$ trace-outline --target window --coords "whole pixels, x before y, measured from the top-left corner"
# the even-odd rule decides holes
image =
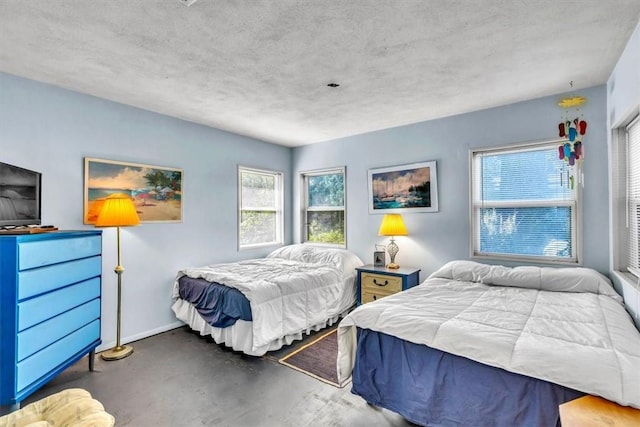
[[[304,210],[303,215],[303,242],[311,242],[333,244],[345,246],[345,167],[327,170],[302,173]]]
[[[283,173],[239,167],[239,245],[240,249],[269,245],[283,244]]]
[[[577,263],[579,259],[578,225],[580,213],[578,191],[579,163],[571,167],[563,160],[558,159],[558,148],[560,141],[507,148],[472,151],[472,228],[472,256],[550,262],[566,262]]]
[[[628,233],[627,270],[637,276],[640,276],[640,171],[640,118],[639,116],[626,127],[626,140],[627,146],[626,165],[626,222]]]

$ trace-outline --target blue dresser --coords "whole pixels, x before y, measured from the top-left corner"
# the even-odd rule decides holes
[[[37,234],[9,235],[0,235],[0,405],[9,405],[17,409],[21,401],[65,369],[89,353],[89,369],[93,371],[93,362],[96,348],[100,343],[102,248],[102,232],[98,230],[86,231],[66,231]]]

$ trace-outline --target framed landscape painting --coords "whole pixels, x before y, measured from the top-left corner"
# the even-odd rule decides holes
[[[182,195],[183,171],[179,169],[91,158],[85,158],[84,201],[84,224],[94,224],[106,197],[114,193],[124,193],[130,195],[132,199],[141,222],[182,222]]]
[[[402,213],[425,212],[438,212],[437,173],[436,160],[419,163],[375,169],[369,169],[368,174],[368,197],[369,213]]]

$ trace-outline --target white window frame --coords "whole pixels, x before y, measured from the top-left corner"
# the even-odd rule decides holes
[[[614,270],[629,274],[629,277],[640,285],[640,268],[631,264],[631,247],[635,244],[635,252],[640,251],[640,243],[632,240],[632,215],[630,202],[631,194],[631,188],[630,184],[632,173],[637,180],[640,173],[640,165],[632,163],[630,156],[630,131],[632,127],[637,131],[640,126],[640,113],[636,113],[631,119],[615,129],[613,137],[614,141],[612,153],[612,198],[614,202],[612,212],[614,228],[612,232],[614,253]]]
[[[302,194],[301,195],[301,204],[302,210],[300,219],[301,233],[301,242],[317,245],[324,245],[334,247],[346,248],[347,238],[347,196],[346,167],[338,167],[318,170],[306,171],[300,173]],[[344,223],[343,227],[344,239],[344,243],[340,244],[311,241],[308,240],[308,235],[307,212],[315,212],[328,211],[344,211]],[[309,207],[308,177],[326,175],[331,175],[334,174],[343,174],[343,190],[344,198],[342,207]]]
[[[480,184],[475,178],[478,174],[476,158],[484,154],[511,153],[537,150],[547,147],[557,147],[567,141],[564,140],[550,140],[517,144],[495,147],[471,149],[469,153],[470,171],[469,179],[470,183],[469,201],[470,229],[470,256],[474,258],[523,262],[570,265],[581,265],[582,261],[582,182],[583,184],[581,162],[577,162],[569,169],[574,178],[575,194],[575,199],[571,201],[549,199],[545,200],[504,201],[488,202],[479,200]],[[545,256],[536,256],[499,253],[488,253],[480,251],[479,214],[481,208],[536,207],[551,206],[571,207],[571,219],[574,226],[572,230],[572,258]]]
[[[238,222],[237,233],[238,249],[241,250],[272,246],[282,245],[284,241],[284,217],[283,213],[284,209],[284,176],[283,172],[256,168],[238,165]],[[241,239],[242,213],[245,210],[272,212],[276,212],[275,228],[274,233],[275,237],[274,241],[249,244],[242,244]],[[275,205],[270,208],[257,208],[244,205],[242,197],[243,192],[242,183],[242,173],[248,173],[272,176],[274,179]]]

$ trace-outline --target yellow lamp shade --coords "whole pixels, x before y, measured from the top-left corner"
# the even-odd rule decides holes
[[[384,236],[404,236],[408,235],[407,230],[402,218],[401,214],[385,214],[383,220],[379,229],[379,235]]]
[[[140,221],[131,197],[130,195],[122,193],[115,193],[110,195],[106,198],[94,225],[97,227],[113,227],[138,225]]]

